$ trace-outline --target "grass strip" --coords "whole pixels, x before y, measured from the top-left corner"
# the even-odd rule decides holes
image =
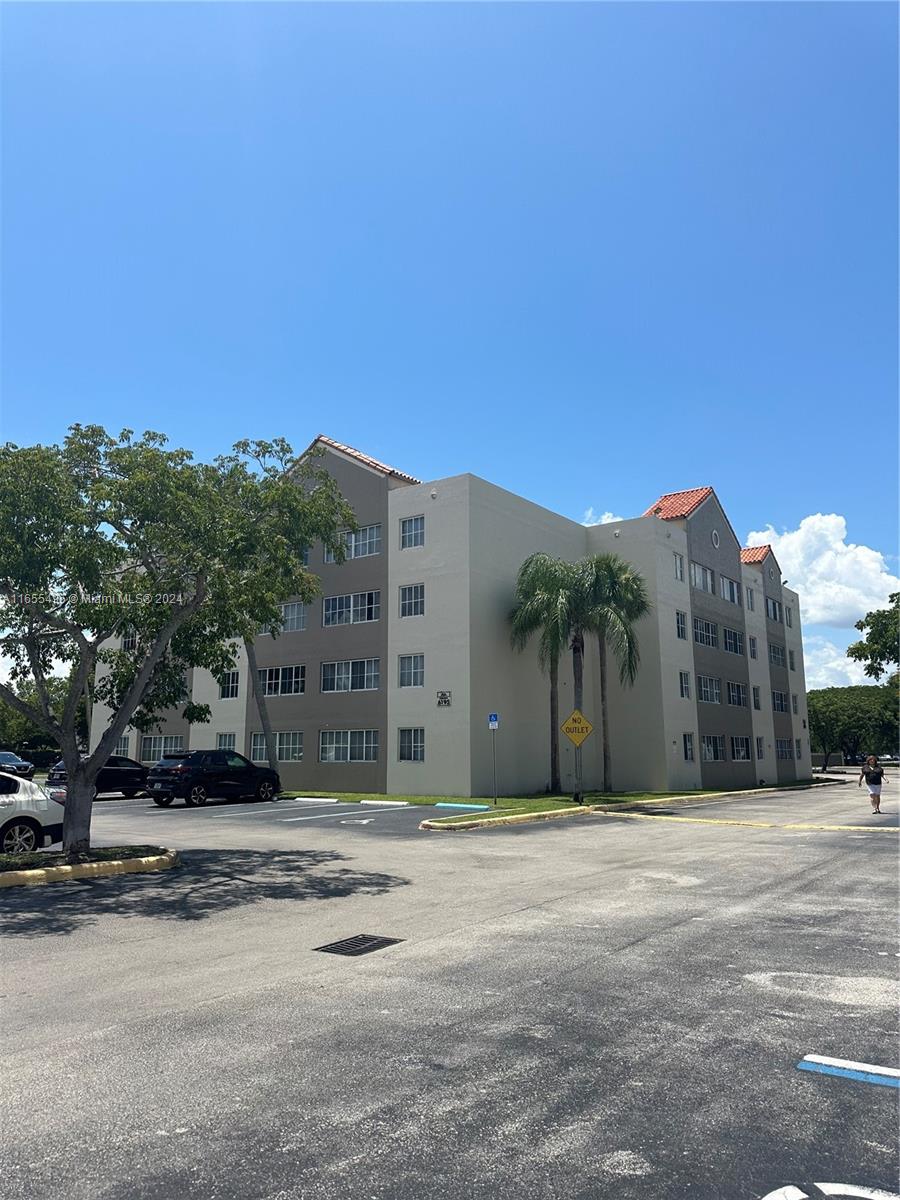
[[[73,865],[64,851],[35,851],[24,853],[0,853],[0,871],[31,870]],[[135,846],[103,847],[93,848],[75,861],[80,862],[103,862],[127,859],[151,857],[167,853],[165,848],[153,845],[137,845]]]

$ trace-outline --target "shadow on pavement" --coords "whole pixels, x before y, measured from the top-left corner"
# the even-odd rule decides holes
[[[300,901],[344,898],[356,894],[377,895],[408,884],[407,878],[338,865],[350,861],[346,855],[332,851],[182,850],[181,865],[164,872],[8,888],[0,891],[0,933],[32,936],[67,933],[103,917],[138,917],[174,921],[199,921],[234,908],[264,901]]]

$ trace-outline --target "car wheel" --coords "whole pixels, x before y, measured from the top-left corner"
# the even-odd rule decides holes
[[[173,800],[173,796],[154,795],[153,797],[154,803],[159,806],[166,807],[172,804]]]
[[[4,827],[0,836],[0,848],[5,853],[28,853],[43,848],[44,838],[43,829],[36,823],[24,818],[14,820]]]
[[[274,795],[274,786],[269,780],[263,780],[257,786],[255,793],[256,800],[266,802],[272,800]]]
[[[186,803],[190,806],[202,806],[206,804],[207,800],[207,791],[203,785],[198,784],[191,787],[186,798]]]

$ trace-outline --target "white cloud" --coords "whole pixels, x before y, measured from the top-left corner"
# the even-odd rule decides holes
[[[586,526],[592,526],[611,523],[626,519],[609,511],[597,514],[591,505],[584,513],[581,523]]]
[[[865,684],[874,685],[876,681],[864,675],[864,664],[848,658],[845,650],[824,636],[812,635],[804,638],[804,660],[807,689],[813,689]]]
[[[804,623],[849,628],[870,611],[887,606],[889,593],[900,590],[900,578],[890,572],[884,554],[870,547],[846,542],[846,520],[842,515],[817,513],[802,519],[797,529],[777,533],[771,525],[765,530],[749,532],[746,544],[750,546],[770,543],[789,586],[800,593],[802,613]]]

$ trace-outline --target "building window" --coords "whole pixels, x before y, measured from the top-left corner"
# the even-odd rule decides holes
[[[795,747],[796,755],[797,759],[800,759],[802,755],[801,739],[795,739]]]
[[[377,621],[380,617],[380,591],[370,591],[359,593],[323,598],[323,625],[327,627],[337,625]]]
[[[224,751],[236,751],[236,735],[233,733],[217,733],[216,738],[216,749]]]
[[[747,692],[746,687],[743,683],[732,681],[728,681],[727,687],[728,693],[728,701],[729,705],[743,707],[747,707]]]
[[[790,739],[780,739],[776,738],[776,757],[780,760],[789,760],[793,759],[794,753],[793,747]]]
[[[706,703],[721,703],[721,682],[719,678],[709,677],[698,674],[696,678],[699,700]]]
[[[757,760],[761,761],[765,758],[764,747],[764,737],[760,736],[756,736],[756,756]]]
[[[780,691],[772,691],[773,706],[773,710],[777,712],[788,712],[787,699],[787,694]]]
[[[303,761],[303,731],[283,731],[275,734],[276,750],[276,759],[281,762],[296,761]],[[267,762],[268,758],[265,742],[265,735],[261,732],[254,732],[251,739],[251,759],[255,762]]]
[[[401,519],[400,524],[400,550],[423,546],[425,542],[425,521],[424,514]]]
[[[299,602],[288,602],[280,605],[282,632],[302,631],[306,629],[306,606]]]
[[[750,742],[750,738],[747,736],[731,736],[731,752],[732,760],[737,761],[751,761]]]
[[[133,653],[137,647],[137,636],[135,630],[128,630],[122,635],[121,649],[127,653]]]
[[[698,617],[693,617],[693,624],[694,640],[699,644],[716,648],[718,647],[718,624],[708,621]]]
[[[723,644],[726,651],[738,654],[743,655],[744,651],[744,637],[743,632],[723,627]]]
[[[784,615],[785,623],[788,627],[792,627],[792,607],[786,606],[784,610]]]
[[[722,599],[737,605],[741,605],[741,584],[734,580],[720,574],[720,594]]]
[[[301,694],[305,692],[305,664],[266,668],[259,669],[257,673],[259,692],[266,697],[293,694]]]
[[[115,744],[113,754],[118,756],[129,757],[129,735],[125,734],[120,737]]]
[[[309,566],[309,561],[310,551],[309,546],[304,546],[300,552],[300,559],[303,566]]]
[[[424,687],[424,654],[399,655],[399,675],[398,686],[402,688],[407,687]]]
[[[690,699],[691,697],[690,682],[690,673],[686,671],[680,671],[679,676],[680,694],[681,698]]]
[[[683,749],[685,761],[694,762],[694,740],[693,733],[689,732],[683,734]]]
[[[752,635],[748,635],[748,639],[749,657],[752,659],[757,659],[757,638]]]
[[[752,686],[752,697],[754,710],[761,711],[761,695],[759,686]]]
[[[780,602],[769,597],[766,597],[766,612],[769,619],[780,623],[782,620],[782,606]]]
[[[238,697],[239,687],[239,670],[232,670],[224,674],[220,681],[220,699],[229,699]]]
[[[675,579],[679,581],[684,581],[684,556],[676,552],[673,552],[674,562],[674,571]]]
[[[347,559],[374,555],[381,553],[381,524],[376,524],[364,527],[354,532],[347,531],[343,535]],[[324,562],[327,564],[336,562],[334,552],[326,546],[324,553]]]
[[[422,583],[400,587],[400,618],[424,615],[425,611],[425,585]]]
[[[785,653],[785,647],[774,643],[769,643],[769,657],[770,663],[783,668],[786,664]]]
[[[690,570],[691,582],[694,587],[709,593],[715,595],[714,575],[713,571],[693,561],[690,564]]]
[[[754,590],[749,587],[745,587],[746,606],[749,611],[754,611],[755,605]]]
[[[796,671],[795,651],[792,649],[788,651],[789,665],[791,671]]]
[[[376,658],[358,660],[348,660],[333,662],[322,662],[321,667],[321,692],[336,692],[378,690],[380,683],[380,660]]]
[[[678,638],[686,640],[686,613],[680,611],[676,611],[676,630]]]
[[[377,762],[379,734],[377,730],[321,730],[319,742],[319,762]]]
[[[703,761],[726,761],[725,742],[724,735],[702,735],[701,740],[701,751]]]
[[[425,757],[425,733],[424,728],[400,728],[399,733],[399,762],[423,762]]]
[[[141,738],[141,760],[145,762],[156,762],[165,755],[182,753],[184,749],[184,742],[183,735],[146,735]]]
[[[798,698],[797,694],[792,694],[791,696],[792,712],[794,715],[798,715]]]

